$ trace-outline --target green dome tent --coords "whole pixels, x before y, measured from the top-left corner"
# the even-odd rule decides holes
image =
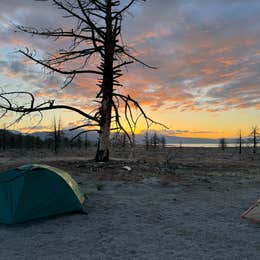
[[[4,172],[0,173],[0,222],[8,224],[18,223],[37,218],[68,212],[81,211],[84,200],[84,196],[80,190],[77,184],[68,173],[50,166],[33,164],[34,165],[26,165]]]

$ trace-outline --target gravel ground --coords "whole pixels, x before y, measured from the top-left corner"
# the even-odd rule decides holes
[[[138,259],[156,260],[183,259],[259,259],[260,247],[259,225],[240,219],[241,214],[260,197],[260,161],[258,157],[248,156],[244,158],[234,156],[234,152],[227,154],[219,153],[217,149],[186,150],[182,149],[180,155],[174,157],[173,163],[151,158],[151,154],[139,161],[115,160],[107,164],[99,164],[83,158],[61,157],[51,157],[45,156],[34,158],[30,156],[12,156],[0,155],[0,170],[5,170],[26,163],[44,163],[61,168],[71,173],[88,197],[84,207],[88,214],[69,214],[31,221],[23,224],[9,226],[0,224],[0,259],[7,260],[24,259],[28,260],[41,259],[86,259],[90,260],[113,259],[127,260]],[[126,164],[133,169],[130,173],[121,168]]]
[[[240,214],[260,196],[260,183],[258,178],[242,180],[236,177],[211,177],[210,181],[204,178],[197,177],[190,181],[185,180],[162,185],[159,179],[154,177],[137,182],[109,181],[102,181],[98,183],[101,190],[97,190],[97,182],[84,180],[79,176],[75,178],[81,183],[82,190],[88,194],[88,200],[85,204],[85,208],[88,214],[71,214],[33,221],[13,226],[0,225],[0,259],[114,259],[233,259],[259,259],[260,247],[259,226],[240,219]]]

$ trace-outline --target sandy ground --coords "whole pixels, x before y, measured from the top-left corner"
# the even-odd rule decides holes
[[[32,221],[14,226],[0,225],[0,259],[130,259],[259,259],[260,247],[259,225],[240,219],[240,214],[260,197],[260,169],[257,155],[253,157],[239,158],[230,153],[221,154],[215,149],[211,158],[207,149],[181,151],[182,155],[171,160],[153,160],[149,161],[150,155],[134,161],[124,160],[115,160],[106,164],[98,164],[80,157],[55,157],[44,158],[1,156],[0,161],[0,170],[31,162],[37,162],[46,163],[66,170],[72,174],[79,184],[82,190],[88,195],[88,199],[84,206],[88,214],[70,214]],[[129,165],[133,169],[130,173],[123,170],[122,165]],[[194,159],[199,153],[203,159]],[[192,161],[191,154],[195,154]]]

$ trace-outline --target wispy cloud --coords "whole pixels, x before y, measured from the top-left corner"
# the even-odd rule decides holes
[[[138,65],[131,65],[122,80],[125,87],[117,91],[127,93],[139,100],[141,104],[155,110],[164,109],[171,111],[203,111],[212,113],[249,108],[260,110],[260,77],[259,73],[260,65],[260,1],[252,0],[250,4],[243,0],[217,1],[191,0],[192,1],[172,0],[159,1],[151,0],[145,4],[139,5],[131,11],[135,17],[127,16],[124,25],[123,34],[136,56],[149,64],[159,67],[153,71],[145,69]],[[40,2],[29,0],[2,0],[0,14],[1,30],[0,49],[2,53],[0,57],[0,71],[2,79],[10,84],[12,79],[26,83],[42,97],[48,98],[55,94],[59,102],[75,102],[84,108],[92,106],[91,100],[97,90],[95,78],[78,77],[72,86],[61,91],[58,86],[62,86],[63,78],[55,74],[53,78],[49,77],[38,77],[43,72],[31,63],[25,63],[21,57],[13,53],[10,60],[10,51],[27,46],[39,49],[39,55],[49,52],[59,47],[60,42],[51,42],[43,38],[32,37],[21,33],[13,33],[14,29],[12,23],[37,26],[41,28],[68,26],[70,21],[65,19],[58,19],[61,15],[60,11],[55,9],[46,1]]]

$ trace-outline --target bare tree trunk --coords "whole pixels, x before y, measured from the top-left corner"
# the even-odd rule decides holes
[[[104,101],[102,104],[102,114],[101,118],[102,120],[102,124],[100,125],[99,142],[95,159],[96,161],[101,162],[107,161],[109,160],[110,140],[110,131],[111,117],[109,112],[104,112],[112,109],[111,105],[107,102]]]
[[[256,135],[256,126],[253,131],[253,152],[255,155],[256,151],[257,142]]]
[[[6,131],[6,126],[5,124],[3,130],[2,143],[2,147],[5,152],[6,149],[6,135],[7,129]]]
[[[58,150],[58,135],[57,124],[55,116],[54,118],[53,123],[53,127],[54,133],[53,131],[54,150],[54,151],[57,156]]]
[[[242,154],[242,135],[240,130],[239,143],[239,154]]]
[[[136,156],[136,142],[135,133],[132,133],[132,142],[130,150],[131,148],[130,153],[130,154],[129,158],[132,159],[134,159]]]
[[[58,125],[56,119],[54,116],[53,125],[53,134],[54,150],[55,154],[58,154],[61,142],[61,119],[59,119]]]
[[[101,63],[101,67],[103,67],[103,78],[101,86],[101,92],[102,98],[100,112],[101,117],[100,122],[99,144],[96,155],[96,161],[100,161],[104,162],[109,160],[110,140],[111,113],[113,100],[112,101],[113,93],[113,85],[114,79],[113,77],[114,73],[113,68],[115,45],[115,40],[113,36],[112,13],[112,5],[111,0],[107,0],[106,20],[106,35],[104,44],[105,50],[105,54],[103,58],[103,62]]]

